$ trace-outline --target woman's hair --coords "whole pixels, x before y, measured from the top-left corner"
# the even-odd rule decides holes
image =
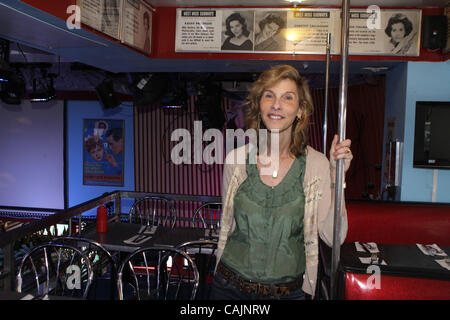
[[[86,150],[89,152],[94,149],[98,146],[102,148],[103,148],[102,139],[96,136],[89,136],[86,141],[85,144]]]
[[[234,13],[227,17],[225,24],[226,26],[226,30],[225,35],[233,37],[234,35],[231,31],[230,25],[231,21],[238,21],[242,26],[242,31],[245,36],[248,37],[250,33],[247,28],[247,26],[245,18],[243,17],[238,13]]]
[[[392,27],[393,24],[399,23],[403,23],[403,24],[405,28],[405,36],[409,35],[413,29],[413,25],[411,21],[403,14],[396,14],[390,18],[388,22],[388,24],[385,29],[385,33],[390,37],[391,37]]]
[[[313,111],[313,104],[308,84],[306,79],[302,77],[296,69],[289,65],[277,65],[263,72],[259,77],[252,85],[248,96],[245,102],[246,109],[245,112],[245,123],[247,129],[251,128],[257,130],[265,127],[261,119],[260,110],[260,101],[264,91],[273,86],[282,80],[289,79],[295,82],[297,88],[300,108],[302,111],[302,115],[300,119],[295,118],[292,128],[292,137],[291,141],[290,152],[297,157],[302,154],[308,142],[308,136],[309,118]]]
[[[260,21],[258,25],[259,25],[261,32],[266,24],[269,24],[273,22],[277,24],[279,27],[277,33],[283,28],[285,27],[285,23],[283,19],[278,15],[273,13],[269,13]]]

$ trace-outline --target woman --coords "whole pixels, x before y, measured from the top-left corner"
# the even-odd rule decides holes
[[[413,24],[405,15],[401,14],[396,14],[390,18],[386,27],[385,32],[390,39],[388,46],[389,48],[388,50],[395,54],[406,54],[412,46],[414,38],[417,33],[412,33],[413,29]]]
[[[247,101],[246,121],[247,127],[259,131],[266,128],[270,133],[267,145],[250,145],[235,149],[227,154],[223,175],[223,209],[217,255],[218,262],[212,288],[212,299],[303,299],[306,293],[314,297],[317,274],[318,258],[318,235],[331,247],[333,239],[334,185],[337,159],[344,159],[344,169],[348,169],[352,156],[350,149],[351,140],[347,140],[337,143],[337,134],[333,140],[330,151],[331,162],[321,153],[307,145],[307,130],[313,107],[310,93],[305,79],[291,66],[279,65],[263,72],[251,88]],[[344,241],[348,229],[345,207],[343,213],[340,240]],[[277,149],[271,144],[271,132],[279,132]],[[245,163],[236,162],[244,153]]]
[[[248,38],[250,33],[247,29],[246,20],[238,13],[234,13],[227,17],[225,24],[226,28],[225,36],[228,36],[224,42],[221,48],[223,50],[253,50],[253,45],[252,41]]]
[[[281,29],[285,27],[285,23],[284,19],[280,16],[274,13],[268,13],[258,24],[260,29],[260,33],[256,34],[255,41],[255,51],[284,51],[285,47],[285,43],[281,43],[276,40],[275,37],[281,30]]]

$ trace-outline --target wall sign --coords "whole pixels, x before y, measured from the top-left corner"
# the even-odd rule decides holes
[[[124,180],[124,120],[90,119],[84,119],[83,140],[83,185],[123,186]]]

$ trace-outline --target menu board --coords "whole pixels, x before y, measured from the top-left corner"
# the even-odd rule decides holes
[[[240,9],[179,8],[177,11],[175,52],[229,52],[256,53],[325,54],[327,34],[330,33],[331,43],[330,50],[332,54],[340,54],[341,30],[341,9],[310,8],[306,9],[272,9],[268,8]],[[349,37],[349,53],[355,55],[406,55],[419,56],[420,40],[421,9],[388,10],[380,9],[376,12],[360,9],[351,9],[350,14]]]

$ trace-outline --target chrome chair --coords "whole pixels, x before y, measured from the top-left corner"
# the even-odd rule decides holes
[[[212,229],[220,229],[220,219],[222,211],[222,202],[207,202],[198,207],[195,211],[192,218],[191,225],[193,227],[200,227]]]
[[[133,299],[140,300],[193,300],[197,291],[199,280],[199,273],[195,264],[191,257],[184,252],[178,249],[159,246],[152,246],[138,249],[129,255],[119,266],[117,280],[117,285],[119,300]],[[132,289],[132,293],[131,297],[124,297],[124,291],[125,285]]]
[[[93,281],[90,287],[87,299],[92,300],[113,300],[117,299],[116,281],[117,271],[117,267],[116,258],[105,248],[99,243],[92,240],[76,236],[61,236],[53,239],[51,243],[57,243],[70,245],[77,248],[83,252],[90,260],[93,272]]]
[[[198,292],[196,298],[200,300],[208,300],[210,296],[216,263],[217,242],[210,240],[198,240],[196,241],[192,241],[186,242],[177,246],[176,248],[184,252],[190,256],[196,265],[200,275]]]
[[[26,292],[34,295],[39,298],[48,295],[69,297],[86,299],[93,277],[92,267],[89,258],[82,251],[75,247],[64,244],[47,243],[34,248],[24,256],[19,264],[18,271],[16,276],[17,292]]]
[[[167,226],[173,228],[176,222],[177,216],[175,208],[170,200],[166,198],[157,196],[149,196],[140,199],[134,203],[129,212],[129,222],[133,222],[137,223],[146,224],[149,226],[160,226],[158,225]]]

